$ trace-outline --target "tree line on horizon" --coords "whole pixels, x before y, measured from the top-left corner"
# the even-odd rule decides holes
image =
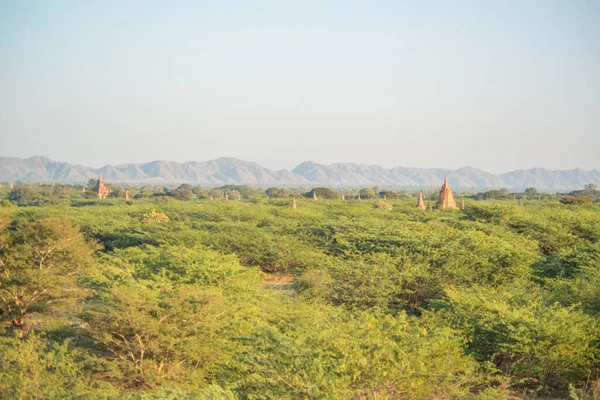
[[[359,188],[340,188],[334,189],[326,187],[303,188],[271,187],[265,190],[247,185],[227,185],[211,188],[182,184],[178,186],[129,186],[106,184],[111,190],[109,197],[126,199],[126,193],[130,200],[170,198],[182,201],[201,199],[223,200],[227,196],[228,200],[236,200],[256,198],[315,198],[333,200],[343,198],[347,200],[358,199],[364,200],[377,199],[390,199],[388,200],[416,198],[421,191],[425,200],[437,201],[438,190],[429,189],[424,191],[388,189],[375,187]],[[34,205],[51,204],[66,199],[96,199],[98,195],[92,191],[98,180],[90,179],[87,185],[55,184],[25,184],[17,181],[12,189],[4,187],[4,194],[1,199],[17,205]],[[552,194],[538,191],[536,188],[530,187],[521,192],[512,192],[507,189],[494,189],[483,192],[463,192],[458,194],[460,198],[480,200],[540,200],[555,199],[565,204],[585,204],[600,201],[600,192],[596,184],[586,184],[583,190]]]

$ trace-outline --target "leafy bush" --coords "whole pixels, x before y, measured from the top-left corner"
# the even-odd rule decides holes
[[[583,205],[592,203],[592,199],[590,197],[586,196],[562,196],[559,201],[563,204],[572,205]]]
[[[389,203],[385,202],[387,201],[380,200],[378,200],[373,204],[374,208],[381,209],[391,210],[394,207]]]
[[[194,198],[193,194],[190,190],[180,189],[175,189],[175,190],[169,192],[167,195],[181,201],[190,201]]]
[[[271,198],[286,198],[293,197],[296,193],[291,190],[287,189],[278,187],[271,187],[271,188],[266,189],[265,194]]]
[[[309,198],[313,198],[313,194],[316,193],[317,197],[320,199],[339,199],[340,197],[339,193],[331,189],[323,187],[317,187],[310,191],[303,194],[304,197]]]
[[[471,288],[448,288],[447,293],[451,300],[454,321],[459,329],[468,333],[468,347],[479,361],[492,361],[499,368],[512,373],[530,384],[540,385],[544,389],[551,384],[556,387],[567,388],[568,382],[577,381],[586,377],[594,367],[595,359],[599,355],[596,341],[592,333],[597,331],[600,327],[596,321],[573,307],[564,307],[556,304],[546,305],[542,298],[528,291],[527,287],[514,290],[498,290],[475,287]]]
[[[2,208],[0,215],[0,295],[0,355],[0,397],[23,398],[243,398],[305,398],[508,399],[558,391],[592,399],[594,382],[598,380],[600,293],[600,208],[594,204],[561,206],[554,202],[475,201],[462,213],[416,210],[414,198],[387,199],[393,210],[384,212],[371,202],[298,200],[298,211],[292,212],[290,199],[271,199],[263,194],[239,201],[176,200],[160,187],[140,188],[141,197],[130,205],[120,199],[66,199],[65,188],[37,187],[59,202],[40,206]],[[15,324],[23,304],[25,326]]]
[[[43,398],[47,399],[74,398],[101,399],[116,394],[110,385],[102,384],[98,388],[89,377],[89,372],[85,370],[83,361],[78,351],[69,347],[68,343],[60,343],[48,344],[41,338],[34,335],[25,340],[0,337],[0,397],[4,399],[26,399]]]
[[[359,193],[362,199],[371,199],[376,197],[375,191],[371,188],[364,188],[359,190]]]
[[[166,214],[153,210],[149,213],[145,213],[142,218],[142,222],[147,223],[165,223],[169,221],[169,217]]]
[[[19,186],[16,187],[8,193],[8,200],[13,203],[19,206],[39,206],[57,204],[60,199],[49,190],[44,188],[38,188],[30,186]]]

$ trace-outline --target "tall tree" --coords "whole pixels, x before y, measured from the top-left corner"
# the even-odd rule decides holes
[[[68,221],[54,218],[41,220],[34,222],[20,222],[15,232],[8,232],[9,219],[3,218],[0,228],[2,230],[0,242],[0,318],[10,322],[17,336],[22,339],[28,332],[27,318],[31,313],[56,312],[84,295],[84,290],[76,285],[76,277],[91,264],[92,246],[86,243],[80,231]]]

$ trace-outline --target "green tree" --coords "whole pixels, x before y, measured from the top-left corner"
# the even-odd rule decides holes
[[[199,198],[202,199],[202,198],[206,198],[207,195],[207,191],[199,187],[195,187],[190,191]]]
[[[375,191],[371,188],[364,188],[359,190],[359,193],[362,199],[371,199],[375,197],[376,197]]]
[[[98,179],[94,178],[90,178],[87,183],[85,187],[88,191],[93,191],[93,190],[96,186],[98,182]]]
[[[220,199],[224,197],[224,191],[222,191],[218,189],[212,189],[208,191],[208,196],[213,198],[215,200]]]
[[[264,197],[264,193],[260,190],[251,187],[247,185],[225,185],[219,188],[223,193],[228,192],[230,199],[232,199],[232,193],[241,194],[242,198],[259,197]]]
[[[193,194],[190,190],[184,189],[176,189],[174,190],[169,192],[167,195],[181,201],[189,201],[193,200]]]
[[[186,190],[191,192],[192,191],[195,189],[192,185],[188,184],[182,184],[176,188],[178,189],[176,190]]]
[[[58,202],[58,197],[56,196],[48,189],[30,186],[17,186],[8,193],[8,200],[19,206],[39,206],[55,204]]]
[[[31,222],[20,222],[15,231],[8,234],[4,231],[0,251],[0,317],[5,320],[9,320],[18,337],[23,339],[27,332],[27,317],[32,313],[56,313],[65,306],[82,297],[85,293],[76,283],[77,276],[83,273],[91,263],[92,246],[85,241],[82,234],[69,221],[52,218]]]
[[[532,187],[528,187],[524,192],[524,195],[529,199],[537,198],[538,195],[539,197],[539,193],[536,188]]]
[[[271,188],[266,189],[265,194],[271,198],[288,198],[294,196],[294,192],[288,189],[277,187],[271,187]]]
[[[491,190],[484,193],[483,194],[483,199],[499,199],[504,197],[505,195],[504,193],[498,190]]]
[[[398,199],[403,197],[407,197],[407,193],[393,190],[383,190],[378,193],[379,197],[383,198],[385,195],[386,199]]]
[[[313,193],[316,193],[318,198],[321,199],[338,199],[340,198],[339,193],[329,188],[323,187],[317,187],[310,191],[303,194],[304,197],[309,198],[313,198]]]
[[[109,195],[110,198],[119,198],[124,199],[126,190],[122,188],[115,188],[114,191],[113,189]]]
[[[590,197],[584,196],[562,196],[559,201],[563,204],[574,205],[583,205],[592,203],[592,199]]]
[[[202,365],[213,357],[219,357],[219,353],[212,350],[206,343],[207,338],[212,335],[213,327],[219,324],[219,316],[226,312],[221,296],[217,291],[192,285],[178,285],[158,278],[153,281],[133,281],[125,282],[99,294],[95,300],[89,303],[84,318],[89,324],[89,334],[94,340],[97,346],[110,354],[109,358],[120,371],[120,379],[139,387],[155,388],[164,382],[188,380],[188,385],[202,380],[201,369],[193,367]]]

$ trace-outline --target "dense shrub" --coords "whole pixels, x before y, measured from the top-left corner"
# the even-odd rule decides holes
[[[307,198],[313,198],[313,194],[316,193],[317,197],[320,199],[339,199],[340,197],[339,193],[331,189],[323,187],[317,187],[308,192],[304,193],[303,196]]]
[[[563,204],[578,205],[583,205],[592,203],[592,198],[591,198],[587,196],[562,196],[559,201]]]
[[[183,202],[168,196],[169,189],[147,186],[138,200],[65,198],[52,205],[1,208],[0,221],[0,290],[3,297],[28,305],[23,309],[25,325],[19,329],[17,305],[0,299],[0,398],[294,398],[515,399],[531,395],[566,394],[592,399],[593,382],[599,379],[600,251],[600,208],[594,204],[565,206],[553,201],[514,202],[497,199],[470,203],[465,211],[416,210],[414,198],[385,200],[393,209],[374,208],[373,201],[312,201],[312,191],[293,212],[290,199],[269,199],[265,194],[240,201],[210,201],[198,198]]]
[[[295,196],[295,192],[291,190],[283,188],[277,187],[271,187],[271,188],[266,189],[265,194],[271,198],[286,198],[293,197]]]
[[[30,186],[18,186],[9,192],[7,197],[9,201],[19,206],[39,206],[57,204],[59,201],[59,197],[53,194],[49,189]]]
[[[359,190],[359,193],[362,199],[371,199],[376,197],[376,195],[375,191],[371,188],[364,188]]]
[[[374,208],[381,209],[391,210],[394,207],[389,203],[385,202],[387,201],[380,200],[378,200],[374,203],[373,204]]]

